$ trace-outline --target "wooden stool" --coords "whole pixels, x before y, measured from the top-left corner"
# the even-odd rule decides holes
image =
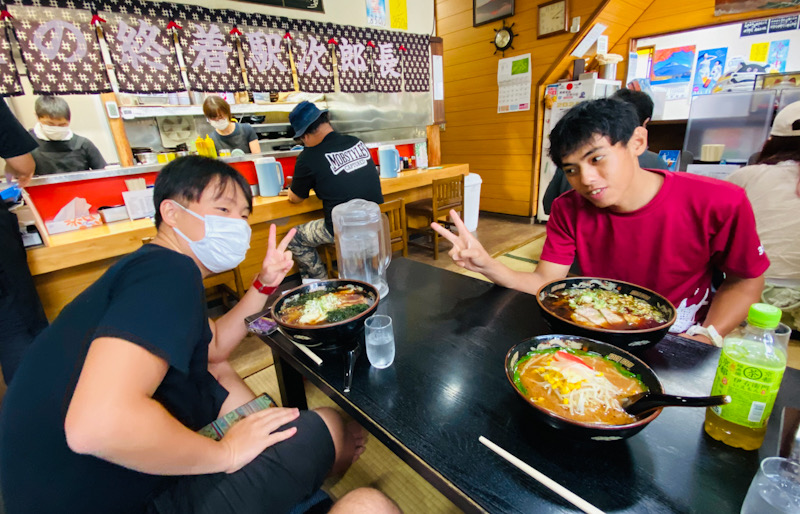
[[[426,218],[428,224],[422,229],[408,227],[408,233],[415,234],[426,234],[432,238],[434,260],[438,259],[439,251],[439,234],[429,227],[431,222],[435,221],[445,226],[449,227],[454,224],[446,219],[450,210],[456,210],[463,218],[464,184],[464,175],[458,175],[454,177],[435,180],[432,183],[432,198],[420,200],[406,204],[406,216],[421,216]],[[414,242],[409,242],[409,244],[430,248],[430,246]]]

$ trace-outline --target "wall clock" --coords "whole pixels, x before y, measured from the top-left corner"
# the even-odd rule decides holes
[[[509,49],[513,49],[512,44],[514,37],[518,34],[514,34],[512,28],[514,23],[507,27],[505,26],[505,22],[504,20],[501,29],[495,29],[495,37],[489,42],[494,44],[496,48],[494,55],[497,51],[501,51],[504,57],[504,52]]]
[[[554,0],[538,5],[538,25],[537,38],[542,38],[560,34],[567,33],[568,29],[567,23],[568,19],[568,11],[567,0]]]

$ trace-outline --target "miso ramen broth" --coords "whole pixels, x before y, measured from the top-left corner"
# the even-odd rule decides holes
[[[613,290],[578,288],[567,288],[554,293],[548,293],[542,300],[543,305],[557,316],[591,328],[599,328],[615,330],[638,330],[652,328],[667,322],[667,318],[659,309],[639,298]]]
[[[290,325],[311,326],[341,322],[352,318],[367,310],[375,301],[362,287],[349,285],[340,287],[334,290],[320,290],[301,294],[287,300],[278,313],[279,318],[282,322]]]
[[[548,349],[532,351],[520,359],[514,370],[514,382],[518,389],[535,404],[561,417],[579,422],[615,425],[622,425],[634,422],[636,418],[626,413],[620,405],[619,399],[646,391],[646,387],[637,376],[599,355],[577,350]]]

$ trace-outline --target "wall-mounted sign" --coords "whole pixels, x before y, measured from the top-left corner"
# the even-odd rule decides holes
[[[794,30],[798,28],[798,15],[791,16],[787,16],[775,18],[769,20],[769,33],[772,33],[785,31]]]
[[[769,20],[756,20],[754,21],[747,21],[742,23],[742,25],[740,37],[743,37],[755,35],[765,34],[768,32]]]

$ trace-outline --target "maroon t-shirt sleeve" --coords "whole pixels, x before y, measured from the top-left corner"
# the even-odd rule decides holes
[[[763,274],[768,268],[770,263],[758,236],[754,215],[752,207],[743,190],[739,190],[737,198],[716,233],[712,237],[710,242],[713,262],[724,272],[743,278],[754,278]]]
[[[546,238],[541,256],[541,260],[564,265],[572,265],[576,252],[576,246],[574,226],[572,211],[573,203],[562,196],[553,201],[550,217],[546,226]]]

